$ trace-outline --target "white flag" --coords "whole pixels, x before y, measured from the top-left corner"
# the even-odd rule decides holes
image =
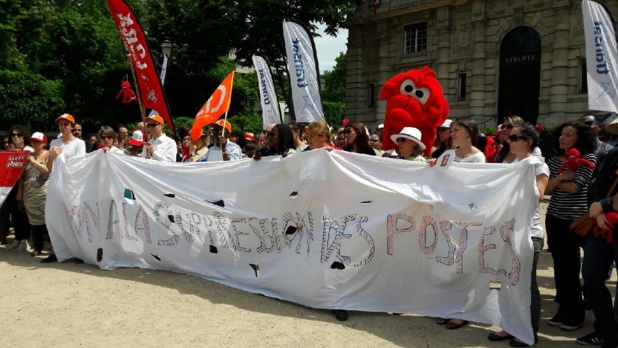
[[[314,47],[312,39],[303,26],[297,23],[284,20],[283,26],[288,65],[288,71],[290,76],[291,90],[296,122],[305,122],[309,123],[318,120],[324,121],[319,85],[319,74],[317,62],[314,53]]]
[[[596,110],[614,112],[618,112],[618,75],[616,63],[617,52],[616,39],[611,17],[607,12],[603,5],[595,1],[583,0],[582,7],[585,31],[587,72],[589,110]]]
[[[278,101],[269,67],[265,60],[262,57],[254,55],[252,58],[258,77],[263,120],[263,129],[266,129],[268,124],[277,124],[282,123]]]

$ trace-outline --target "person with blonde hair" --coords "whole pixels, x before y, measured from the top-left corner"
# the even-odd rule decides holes
[[[341,150],[341,149],[333,146],[331,142],[331,133],[329,128],[326,122],[322,121],[313,121],[308,127],[307,136],[308,134],[308,147],[303,151],[306,151],[318,148],[324,148],[328,150],[336,149]]]

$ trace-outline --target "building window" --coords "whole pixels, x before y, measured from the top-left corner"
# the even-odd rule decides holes
[[[427,22],[404,26],[404,54],[416,53],[424,51],[427,49]]]
[[[373,83],[368,85],[368,95],[367,104],[369,108],[373,108],[376,107],[375,98],[375,83],[374,85]]]
[[[580,94],[584,94],[588,93],[587,78],[587,70],[586,59],[581,59],[580,62],[580,66],[579,87],[578,89]]]
[[[466,72],[460,72],[458,75],[457,97],[457,101],[466,101],[467,89],[467,76]]]

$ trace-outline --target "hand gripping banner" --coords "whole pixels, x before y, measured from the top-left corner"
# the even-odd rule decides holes
[[[286,47],[288,72],[290,77],[291,91],[293,101],[294,113],[296,122],[301,122],[310,123],[317,120],[325,121],[322,106],[320,91],[318,60],[315,55],[315,46],[312,38],[308,33],[304,26],[297,22],[293,21],[284,20],[283,24],[284,38]]]
[[[149,109],[154,110],[162,117],[166,124],[170,127],[171,131],[175,133],[172,117],[167,104],[166,97],[153,60],[151,56],[149,47],[144,33],[138,19],[133,10],[127,2],[123,0],[107,0],[108,6],[127,50],[136,75],[137,82],[137,88],[139,88],[141,100],[144,106]]]

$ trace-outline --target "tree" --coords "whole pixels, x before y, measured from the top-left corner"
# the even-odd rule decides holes
[[[322,99],[326,121],[332,126],[340,125],[345,109],[346,70],[346,56],[343,52],[335,59],[336,63],[332,71],[325,71],[322,76],[324,80],[324,85],[322,91]]]
[[[288,90],[289,81],[286,72],[286,65],[285,48],[282,25],[284,19],[293,18],[302,22],[309,26],[310,35],[316,36],[316,26],[311,23],[326,23],[326,33],[330,35],[336,35],[337,31],[349,16],[354,13],[356,6],[352,1],[344,0],[237,0],[237,5],[229,15],[238,31],[242,34],[235,43],[237,59],[242,62],[251,62],[252,55],[256,54],[262,56],[274,70],[273,79],[278,89],[283,92]],[[289,94],[285,94],[285,101],[291,106],[291,99]]]

